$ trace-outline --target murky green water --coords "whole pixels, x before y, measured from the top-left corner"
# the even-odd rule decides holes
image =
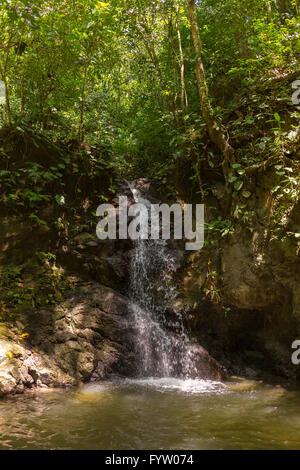
[[[182,381],[174,379],[149,379],[140,381],[107,382],[102,384],[88,385],[76,390],[61,391],[34,392],[0,401],[0,449],[7,449],[264,449],[300,449],[300,392],[288,391],[283,388],[258,383],[238,380],[224,384],[200,381]]]

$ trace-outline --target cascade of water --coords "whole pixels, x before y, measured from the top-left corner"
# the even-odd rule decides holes
[[[193,361],[192,346],[189,342],[183,326],[181,314],[172,308],[177,295],[177,291],[173,281],[173,276],[176,269],[176,257],[163,240],[144,240],[139,238],[135,243],[130,265],[130,288],[131,310],[135,317],[136,335],[136,350],[139,366],[139,375],[143,377],[151,376],[166,377],[182,376],[186,377],[190,376],[194,368]],[[150,201],[142,197],[140,191],[134,188],[134,183],[130,183],[130,187],[136,202],[142,203],[150,210],[151,205]],[[173,320],[168,319],[170,307],[172,310]]]

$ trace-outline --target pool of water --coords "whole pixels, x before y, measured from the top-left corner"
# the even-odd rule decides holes
[[[51,390],[30,392],[23,395],[0,400],[0,449],[136,449],[183,449],[300,449],[300,392],[247,380],[235,379],[223,384],[210,381],[148,378],[150,379],[114,381],[91,384],[72,390]]]

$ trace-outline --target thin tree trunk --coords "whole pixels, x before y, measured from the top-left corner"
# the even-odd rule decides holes
[[[185,91],[185,107],[188,108],[188,98],[186,90]]]
[[[168,35],[171,48],[172,65],[173,69],[174,90],[174,102],[177,107],[177,95],[178,83],[177,68],[176,51],[175,53],[174,39],[173,20],[171,15],[169,19],[168,26]]]
[[[2,68],[0,63],[0,74],[4,83],[5,89],[5,96],[6,114],[9,126],[12,127],[12,120],[11,113],[10,100],[8,87],[7,76],[8,65],[10,50],[12,39],[13,33],[11,32],[9,36],[6,48],[6,56],[5,61],[3,66]]]
[[[81,92],[81,97],[80,116],[80,120],[78,132],[78,136],[79,144],[83,139],[84,135],[83,131],[84,123],[84,114],[85,98],[85,94],[88,77],[88,69],[91,63],[94,50],[95,50],[96,44],[96,34],[94,30],[92,38],[90,52],[86,57],[86,60],[84,65],[83,80]]]
[[[24,81],[22,76],[20,87],[20,112],[23,117],[24,111],[24,105],[25,101],[24,94]]]
[[[12,127],[12,119],[11,114],[10,99],[9,95],[8,86],[6,72],[7,67],[6,66],[2,68],[0,64],[0,75],[4,84],[5,92],[5,108],[6,116],[9,126]]]
[[[267,0],[267,4],[268,16],[269,21],[272,22],[272,7],[271,0]]]
[[[201,108],[210,138],[215,144],[221,152],[223,156],[223,160],[222,164],[226,187],[228,186],[228,168],[231,161],[233,160],[234,152],[223,129],[218,124],[213,111],[209,96],[209,92],[207,84],[205,71],[201,55],[202,49],[202,44],[199,33],[195,0],[188,0],[189,11],[191,28],[194,47],[197,56],[196,73]]]
[[[78,138],[79,142],[81,142],[83,138],[83,119],[85,100],[85,92],[87,81],[87,73],[89,64],[89,60],[88,59],[85,63],[84,68],[83,85],[82,83],[81,97],[80,116],[80,120],[78,132]]]
[[[181,108],[183,114],[185,111],[185,100],[186,96],[185,85],[185,79],[184,75],[185,71],[184,58],[182,45],[181,36],[179,25],[179,7],[180,6],[176,5],[176,19],[175,23],[177,34],[179,50],[180,66],[180,72],[181,88],[181,92],[180,96],[181,100]]]
[[[5,94],[6,112],[7,118],[9,126],[12,127],[12,119],[11,114],[10,99],[9,95],[7,79],[5,75],[3,75],[3,80],[5,87]]]

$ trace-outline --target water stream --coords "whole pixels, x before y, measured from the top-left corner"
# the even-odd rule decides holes
[[[184,339],[181,334],[177,337],[166,329],[165,312],[176,296],[176,291],[172,283],[172,275],[175,270],[175,259],[167,252],[165,243],[161,240],[142,240],[141,238],[136,241],[134,250],[130,265],[130,307],[134,315],[136,330],[136,346],[139,365],[137,373],[141,376],[155,376],[168,377],[173,375],[176,366],[175,353],[179,349],[180,341]],[[150,212],[150,202],[146,199],[142,198],[140,192],[132,186],[132,192],[134,196],[135,202],[144,204]],[[143,218],[142,223],[148,222]],[[179,318],[178,323],[177,327],[181,323]]]
[[[168,248],[165,240],[142,239],[142,230],[150,220],[150,212],[151,202],[141,195],[140,191],[134,187],[134,182],[130,186],[136,203],[142,203],[148,210],[148,216],[141,217],[140,238],[136,240],[130,265],[130,289],[129,296],[131,300],[130,307],[134,315],[136,330],[136,344],[138,363],[138,375],[144,377],[152,376],[163,377],[188,377],[196,373],[196,368],[193,362],[193,350],[183,326],[182,314],[174,308],[174,302],[177,296],[177,289],[172,279],[177,267],[176,253]],[[172,320],[168,315],[168,310],[172,310]],[[159,233],[159,225],[153,228]]]
[[[176,267],[176,257],[167,247],[165,243],[157,240],[137,240],[132,252],[130,270],[131,276],[129,294],[136,327],[136,355],[138,373],[135,379],[113,379],[107,382],[88,384],[74,390],[35,390],[22,395],[0,400],[0,449],[191,449],[300,449],[300,392],[236,377],[224,383],[204,379],[196,373],[192,346],[185,332],[180,313],[173,310],[170,318],[169,311],[178,293],[172,280]],[[149,205],[149,201],[142,200],[140,192],[132,188],[136,200]]]
[[[142,379],[128,380],[86,385],[76,390],[53,390],[32,392],[0,401],[0,449],[174,449],[300,449],[300,393],[256,382],[236,380],[225,384],[201,380],[161,379]]]

